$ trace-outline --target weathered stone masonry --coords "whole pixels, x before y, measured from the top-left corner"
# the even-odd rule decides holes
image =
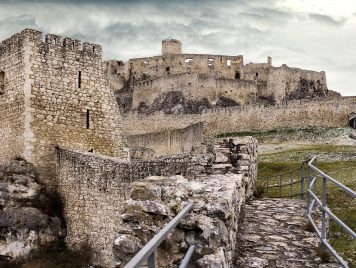
[[[185,128],[161,132],[150,133],[146,134],[138,135],[132,135],[126,136],[127,142],[130,148],[136,147],[140,147],[149,148],[153,150],[155,156],[167,155],[172,154],[189,153],[195,148],[200,146],[204,143],[203,134],[204,124],[200,122],[189,126]]]
[[[218,142],[213,153],[198,155],[187,155],[173,156],[154,161],[145,161],[129,162],[109,157],[100,156],[96,154],[78,152],[59,149],[58,153],[59,169],[59,190],[65,205],[65,214],[67,226],[67,233],[66,242],[72,248],[78,249],[83,243],[88,243],[95,252],[93,259],[94,263],[110,267],[114,261],[112,248],[115,235],[121,228],[122,220],[119,216],[122,211],[124,202],[130,197],[131,184],[135,181],[143,181],[148,176],[156,175],[161,176],[182,175],[191,180],[203,179],[209,174],[238,173],[243,184],[246,197],[251,196],[254,190],[257,170],[257,147],[255,138],[246,137],[231,141],[227,140]]]
[[[356,110],[356,97],[344,97],[336,99],[288,101],[287,105],[273,106],[253,105],[242,107],[233,107],[207,110],[199,114],[169,115],[159,112],[148,115],[141,115],[137,113],[129,113],[123,116],[123,128],[126,135],[142,134],[151,132],[166,131],[171,129],[182,128],[198,122],[205,122],[205,134],[216,134],[228,132],[245,131],[256,131],[267,130],[286,127],[291,128],[311,126],[336,127],[347,127],[349,115]]]
[[[55,176],[54,169],[56,164],[55,151],[56,146],[86,151],[90,150],[103,154],[118,157],[123,157],[123,145],[121,133],[121,118],[113,93],[109,88],[102,64],[102,51],[99,45],[87,43],[80,44],[80,41],[49,34],[43,39],[42,32],[27,29],[1,43],[0,64],[0,71],[4,72],[5,80],[4,92],[0,97],[0,118],[1,130],[0,143],[4,145],[0,149],[0,161],[5,162],[16,156],[20,156],[39,167],[41,172],[41,178],[49,185],[55,184]]]

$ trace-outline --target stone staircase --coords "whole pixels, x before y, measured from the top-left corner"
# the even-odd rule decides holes
[[[246,268],[251,267],[259,268],[266,267],[284,267],[316,267],[321,268],[340,267],[333,259],[328,263],[323,262],[317,255],[316,250],[319,245],[319,240],[315,234],[305,230],[306,219],[305,212],[305,201],[296,199],[279,199],[265,198],[263,199],[255,199],[246,204],[244,220],[238,238],[237,253],[238,257],[236,267]]]

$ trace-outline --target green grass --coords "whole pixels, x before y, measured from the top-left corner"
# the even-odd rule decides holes
[[[320,155],[316,166],[324,172],[353,190],[356,190],[356,159],[354,160],[356,154],[356,150],[355,146],[341,146],[309,145],[298,148],[284,149],[275,152],[261,153],[259,156],[258,177],[266,177],[281,173],[285,173],[299,168],[301,162],[315,155]],[[352,229],[356,231],[356,201],[351,198],[346,194],[331,183],[327,183],[327,203],[330,209],[344,222]],[[330,227],[329,238],[330,242],[336,250],[345,260],[349,261],[349,267],[356,268],[356,240],[353,239],[335,223],[331,220]],[[280,193],[278,188],[269,190],[268,197],[278,197]],[[296,184],[292,190],[293,195],[300,192],[300,184]],[[320,197],[321,187],[321,178],[318,178],[317,187],[317,193]],[[290,187],[287,186],[282,191],[282,195],[290,195]],[[269,184],[279,184],[279,177],[269,181]],[[297,180],[299,176],[298,171],[291,175],[293,179]],[[286,176],[286,181],[284,183],[290,180],[290,176]],[[261,180],[258,185],[265,184]],[[263,195],[267,195],[266,191]]]

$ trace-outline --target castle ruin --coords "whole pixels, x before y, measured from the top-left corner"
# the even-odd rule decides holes
[[[252,63],[244,64],[243,55],[232,56],[201,54],[192,54],[182,53],[182,44],[179,40],[169,39],[162,41],[162,55],[151,57],[130,59],[127,63],[113,60],[106,62],[106,69],[111,86],[116,93],[122,111],[126,112],[131,110],[141,113],[148,113],[163,110],[166,114],[193,113],[198,113],[205,109],[217,107],[242,106],[258,103],[276,104],[290,100],[323,98],[336,95],[328,90],[326,80],[325,72],[318,72],[289,67],[284,64],[279,67],[272,66],[272,58],[268,56],[267,63]]]
[[[109,267],[122,267],[139,248],[124,247],[142,237],[125,229],[137,220],[154,218],[167,219],[172,216],[191,199],[195,202],[196,226],[178,226],[182,242],[194,239],[200,243],[195,255],[199,267],[208,267],[203,260],[219,255],[225,259],[228,267],[233,263],[241,208],[247,199],[251,198],[256,186],[257,168],[257,141],[252,137],[218,140],[208,149],[192,151],[192,147],[199,147],[205,134],[215,134],[219,131],[253,130],[296,125],[296,121],[304,125],[355,126],[354,116],[348,117],[356,108],[356,97],[333,99],[337,94],[327,89],[325,72],[315,72],[284,66],[274,68],[270,57],[266,63],[244,64],[242,56],[182,54],[182,42],[172,39],[162,41],[162,56],[132,59],[126,63],[119,61],[103,62],[101,46],[51,34],[45,36],[40,32],[28,28],[0,43],[0,166],[16,158],[23,158],[39,169],[41,182],[47,187],[57,189],[64,204],[67,247],[78,250],[86,243],[93,250],[92,263]],[[138,146],[151,146],[158,153],[148,159],[128,159],[125,140]],[[210,246],[202,230],[210,231],[229,230],[216,236]],[[206,196],[211,196],[224,189],[210,205],[210,211],[205,211]],[[178,256],[186,251],[188,244],[181,243]],[[172,193],[164,197],[164,189],[175,189]],[[168,196],[171,208],[161,204]],[[148,239],[154,233],[151,229],[143,236]],[[166,207],[163,215],[157,208]],[[124,209],[134,209],[127,213],[121,214]],[[170,263],[176,263],[177,259],[169,259]],[[302,98],[311,102],[301,103]],[[211,230],[211,222],[217,223]],[[136,192],[131,188],[135,182]],[[172,131],[166,132],[168,126]]]

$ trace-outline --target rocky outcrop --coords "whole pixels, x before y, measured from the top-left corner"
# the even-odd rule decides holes
[[[0,264],[27,258],[30,254],[50,245],[64,235],[64,231],[62,227],[61,220],[54,214],[59,210],[54,208],[59,204],[54,204],[52,199],[46,194],[42,185],[37,182],[37,175],[33,167],[23,160],[19,159],[11,162],[8,166],[0,166]]]
[[[227,174],[210,175],[200,179],[188,180],[181,176],[161,177],[150,177],[142,181],[133,183],[130,199],[125,202],[123,212],[121,216],[122,224],[114,241],[113,248],[117,267],[123,267],[134,255],[144,245],[178,213],[189,203],[193,203],[193,210],[185,217],[174,231],[163,243],[158,250],[158,267],[177,267],[190,245],[195,243],[196,247],[191,263],[196,267],[232,267],[233,257],[235,246],[241,207],[251,195],[248,183],[244,178],[243,174]]]

